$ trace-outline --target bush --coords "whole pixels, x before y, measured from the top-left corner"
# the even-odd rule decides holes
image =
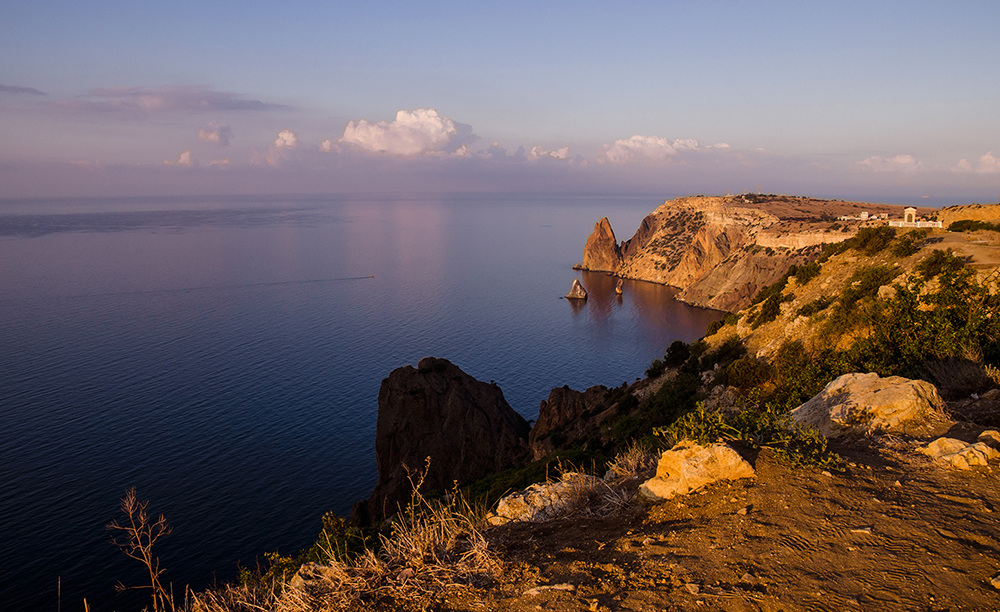
[[[651,365],[647,368],[645,372],[646,376],[650,378],[654,378],[658,377],[663,374],[666,368],[666,363],[661,359],[657,358],[652,361]]]
[[[927,230],[915,230],[899,236],[892,244],[890,251],[895,257],[907,257],[914,254],[919,251],[920,245],[919,243],[925,239],[927,235]]]
[[[877,227],[867,227],[861,228],[855,236],[849,241],[852,248],[870,256],[874,255],[886,248],[892,241],[896,234],[896,230],[888,226],[879,226]]]
[[[923,278],[927,280],[946,272],[954,273],[961,269],[965,266],[965,261],[961,258],[954,255],[953,251],[949,248],[947,251],[936,249],[927,257],[916,265],[915,270],[920,273]]]
[[[823,296],[804,305],[796,312],[796,316],[811,316],[827,308],[834,302],[834,298],[831,296]]]
[[[760,360],[755,357],[749,356],[745,356],[732,362],[726,369],[726,376],[727,384],[731,386],[743,389],[749,389],[759,385],[767,381],[771,375],[770,368],[766,361]]]
[[[783,296],[779,293],[770,296],[761,307],[757,315],[750,326],[754,329],[765,323],[775,320],[780,313],[780,305],[785,302],[792,301],[795,296],[791,294]]]
[[[821,264],[814,262],[798,267],[794,274],[797,284],[801,286],[806,284],[811,280],[820,274],[821,268]]]
[[[963,232],[985,230],[996,231],[1000,231],[1000,224],[976,220],[961,220],[951,223],[946,230],[953,232]]]

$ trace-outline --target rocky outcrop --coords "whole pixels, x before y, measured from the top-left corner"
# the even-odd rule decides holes
[[[558,481],[537,483],[522,491],[506,496],[499,501],[496,512],[490,515],[487,519],[490,524],[498,525],[513,521],[532,522],[542,522],[562,516],[577,509],[589,500],[596,487],[601,486],[601,481],[595,477],[573,472],[566,472]]]
[[[622,254],[608,218],[603,216],[595,225],[594,230],[587,240],[583,254],[583,261],[575,267],[579,269],[595,271],[615,272],[621,264]]]
[[[588,296],[586,289],[583,286],[578,279],[574,279],[572,283],[570,291],[566,294],[565,298],[575,300],[586,300]]]
[[[529,443],[533,460],[548,456],[559,447],[576,441],[587,436],[598,421],[590,417],[596,416],[604,407],[604,402],[608,389],[603,386],[594,386],[583,392],[576,391],[567,387],[553,388],[547,400],[541,402],[537,419],[529,435]]]
[[[639,495],[650,501],[657,502],[671,499],[680,495],[684,495],[715,482],[726,480],[735,480],[755,477],[755,471],[735,450],[723,443],[717,443],[705,446],[689,441],[682,441],[673,448],[663,453],[659,461],[655,477],[642,484],[639,489]]]
[[[749,194],[754,196],[686,197],[666,202],[644,218],[634,235],[615,249],[613,244],[614,236],[606,217],[597,223],[584,251],[583,269],[610,271],[621,277],[670,285],[681,289],[676,299],[699,306],[734,311],[746,306],[759,289],[776,281],[790,266],[806,263],[818,256],[822,244],[842,241],[852,236],[860,222],[856,222],[848,232],[839,231],[847,227],[832,228],[832,216],[859,213],[859,205],[872,215],[892,212],[901,207],[780,196]]]
[[[951,423],[944,414],[944,403],[934,386],[925,381],[908,379],[896,376],[881,378],[875,373],[861,374],[856,373],[844,375],[831,382],[817,395],[791,412],[792,418],[798,423],[814,427],[827,437],[834,438],[850,433],[864,434],[887,433],[914,435],[926,435],[933,432],[946,430]]]
[[[378,414],[375,446],[379,480],[366,504],[354,509],[354,521],[362,523],[390,516],[410,499],[411,485],[407,468],[416,476],[423,470],[428,456],[430,461],[424,481],[424,491],[447,492],[456,482],[462,484],[494,473],[527,459],[529,424],[509,406],[497,385],[476,380],[445,359],[428,357],[420,360],[417,367],[407,366],[394,370],[382,382],[378,397]]]
[[[937,462],[953,469],[967,470],[976,465],[985,466],[991,461],[1000,460],[1000,452],[995,447],[1000,441],[1000,434],[996,431],[984,431],[976,443],[970,444],[960,440],[944,437],[939,438],[917,450],[930,457]]]

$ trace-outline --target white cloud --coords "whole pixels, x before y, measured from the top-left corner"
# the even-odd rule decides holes
[[[229,166],[231,161],[227,158],[222,159],[214,160],[209,162],[208,166]]]
[[[1000,172],[1000,159],[993,155],[993,151],[990,151],[980,157],[978,167],[974,170],[978,173],[995,173]]]
[[[228,125],[211,122],[207,127],[199,129],[197,136],[199,141],[223,146],[227,146],[232,135],[232,130]]]
[[[330,153],[333,151],[334,147],[333,143],[331,139],[325,139],[320,143],[319,147],[322,152],[326,153]]]
[[[168,160],[164,160],[162,164],[170,166],[175,165],[188,167],[193,166],[194,162],[192,153],[190,150],[186,150],[181,153],[176,161]]]
[[[630,138],[618,140],[612,145],[604,144],[606,161],[620,164],[643,160],[663,160],[678,153],[668,139],[662,137],[634,135]]]
[[[471,154],[471,150],[467,144],[463,144],[457,148],[453,151],[452,155],[456,157],[466,157]]]
[[[731,148],[729,144],[725,143],[716,143],[718,144],[711,145],[710,149],[711,148],[720,149],[727,149]]]
[[[964,173],[969,173],[973,172],[972,166],[968,161],[968,160],[963,158],[959,161],[955,167],[951,168],[951,172]]]
[[[298,138],[295,131],[288,129],[283,129],[278,133],[278,137],[274,142],[274,148],[279,151],[286,149],[292,149],[298,146]]]
[[[858,165],[873,172],[915,172],[923,165],[911,155],[906,154],[902,154],[889,158],[883,158],[876,156],[870,157],[858,162]]]
[[[470,126],[457,123],[432,108],[419,108],[412,111],[402,110],[398,111],[394,120],[390,122],[382,121],[371,123],[364,119],[349,121],[339,142],[357,147],[367,151],[384,153],[392,155],[408,156],[439,152],[456,148],[473,140]]]
[[[695,150],[699,148],[699,141],[695,139],[677,139],[672,142],[671,145],[676,151],[689,150]]]
[[[569,153],[569,147],[562,147],[551,151],[539,146],[534,146],[528,154],[528,160],[535,161],[544,158],[549,158],[557,160],[567,160]]]

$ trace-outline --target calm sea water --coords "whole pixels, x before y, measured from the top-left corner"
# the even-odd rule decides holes
[[[348,514],[352,502],[367,496],[376,478],[374,438],[379,383],[391,370],[430,355],[448,358],[473,376],[498,382],[511,406],[531,420],[553,386],[617,385],[636,378],[674,339],[693,340],[720,314],[675,303],[670,288],[630,282],[617,300],[609,277],[572,271],[596,219],[607,214],[616,228],[629,235],[659,200],[642,198],[468,195],[433,198],[350,198],[336,197],[9,201],[0,204],[0,610],[55,610],[60,579],[63,610],[81,610],[84,596],[95,610],[138,609],[148,600],[138,591],[115,595],[115,583],[142,584],[142,567],[113,548],[104,526],[118,515],[118,500],[130,485],[175,527],[157,552],[177,593],[235,577],[238,564],[253,567],[266,551],[293,553],[313,542],[325,510]],[[576,277],[592,292],[584,306],[562,299]]]

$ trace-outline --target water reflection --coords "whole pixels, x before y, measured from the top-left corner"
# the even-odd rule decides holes
[[[721,319],[724,312],[693,307],[676,300],[678,289],[650,282],[625,279],[622,284],[623,294],[616,294],[615,289],[619,280],[616,276],[601,272],[579,271],[580,280],[588,293],[587,301],[567,300],[575,316],[586,310],[596,328],[608,327],[613,321],[618,310],[622,316],[627,314],[633,317],[640,327],[650,332],[657,330],[690,330],[703,332],[711,322]]]

